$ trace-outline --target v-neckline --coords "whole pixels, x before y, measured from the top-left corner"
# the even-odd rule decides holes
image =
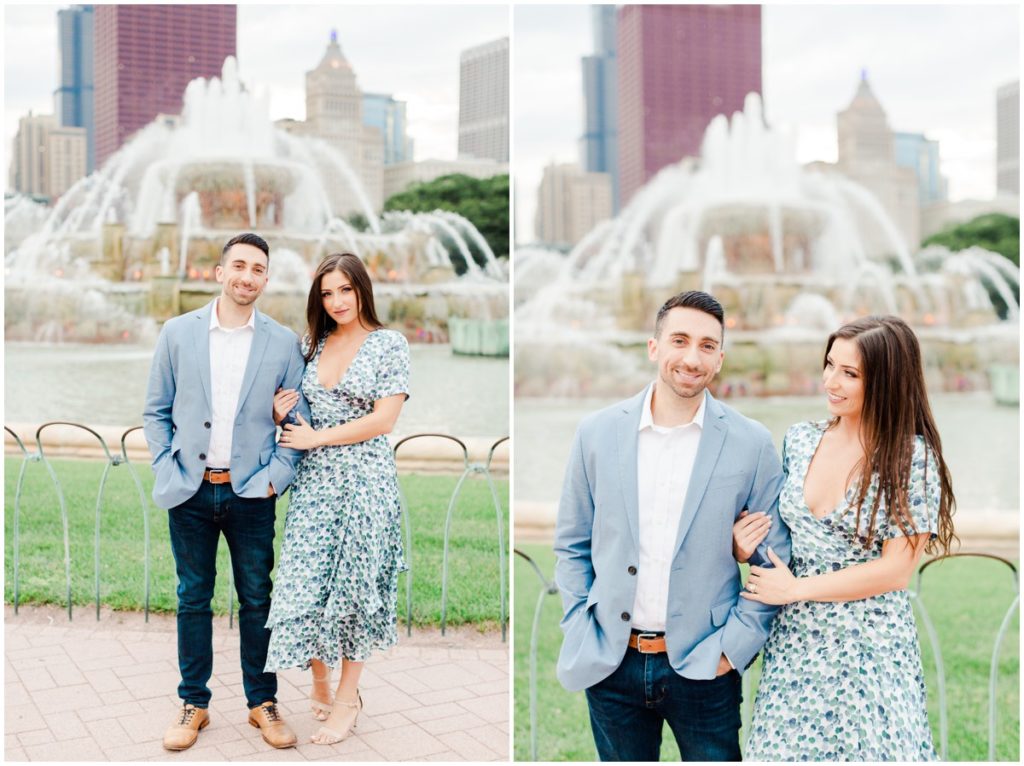
[[[372,330],[363,340],[360,344],[352,358],[334,385],[328,386],[321,381],[319,374],[319,363],[329,335],[325,336],[321,343],[320,353],[317,355],[316,374],[316,381],[319,386],[328,392],[337,389],[346,378],[349,372],[362,351],[367,342],[376,330]]]
[[[814,448],[806,464],[800,488],[802,506],[813,519],[818,522],[822,522],[832,516],[845,504],[849,503],[849,495],[856,484],[855,482],[845,489],[842,499],[831,509],[819,517],[810,507],[807,502],[805,490],[807,480],[810,468],[820,448],[824,436],[828,428],[820,430],[817,443]]]

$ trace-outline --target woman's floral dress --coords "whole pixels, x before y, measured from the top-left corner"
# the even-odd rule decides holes
[[[398,479],[392,449],[385,435],[354,444],[310,449],[299,464],[292,488],[267,627],[272,629],[265,671],[295,667],[308,668],[310,658],[316,658],[336,668],[342,658],[363,662],[373,653],[397,644],[397,573],[406,569],[401,536]],[[397,332],[378,328],[365,339],[337,386],[327,389],[318,381],[318,364],[326,338],[322,339],[303,376],[302,391],[310,406],[313,427],[318,430],[351,421],[371,413],[376,400],[399,394],[408,394],[409,353],[407,340]]]
[[[851,602],[797,602],[782,607],[774,619],[764,651],[764,664],[744,759],[759,761],[919,761],[936,759],[926,708],[926,695],[917,632],[908,591],[900,590]],[[889,524],[880,505],[874,543],[866,550],[854,534],[856,487],[851,488],[843,502],[823,519],[816,518],[805,504],[803,488],[807,471],[827,424],[811,422],[791,426],[784,441],[783,464],[787,475],[778,508],[792,535],[792,568],[798,577],[822,574],[880,558],[883,541],[903,535],[897,525]],[[927,454],[923,437],[917,436],[914,447],[909,490],[910,509],[917,532],[935,534],[941,489],[935,456]],[[878,483],[874,476],[864,503],[860,532],[863,536]]]

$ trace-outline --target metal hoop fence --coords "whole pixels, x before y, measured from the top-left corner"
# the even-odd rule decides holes
[[[105,459],[95,503],[93,545],[95,606],[96,620],[100,619],[101,591],[101,527],[104,491],[111,468],[126,466],[138,494],[143,530],[144,589],[143,598],[145,621],[149,621],[151,593],[151,550],[150,511],[155,508],[147,497],[144,486],[134,465],[128,456],[127,440],[130,434],[143,428],[139,425],[128,429],[120,435],[120,452],[112,453],[101,435],[87,426],[67,421],[51,421],[40,426],[35,433],[36,451],[30,451],[18,434],[8,427],[3,427],[20,452],[22,458],[15,493],[13,515],[13,609],[17,615],[20,604],[21,548],[20,530],[22,497],[26,471],[29,463],[40,462],[45,466],[58,500],[63,537],[63,555],[66,607],[69,621],[73,619],[70,534],[68,503],[58,475],[46,453],[42,437],[44,430],[58,425],[83,430],[96,439]],[[503,509],[491,473],[491,466],[496,449],[510,437],[502,437],[491,445],[485,463],[471,463],[465,443],[452,435],[432,434],[414,434],[401,440],[393,447],[396,457],[400,446],[414,439],[427,437],[451,440],[460,446],[463,454],[463,469],[448,504],[445,522],[442,574],[442,598],[441,631],[445,634],[447,615],[448,566],[450,536],[455,506],[466,478],[471,475],[482,475],[488,483],[497,521],[497,560],[499,573],[500,605],[499,619],[503,642],[507,637],[507,584]],[[413,538],[410,507],[399,484],[408,566],[406,581],[407,635],[411,635],[412,621]],[[228,605],[229,629],[234,627],[234,589],[232,568],[228,566]]]
[[[937,676],[937,691],[939,702],[939,758],[947,761],[949,731],[945,668],[938,636],[921,596],[924,573],[935,563],[956,558],[984,558],[998,562],[1008,567],[1013,576],[1014,597],[1002,618],[992,651],[988,681],[988,761],[995,761],[997,718],[998,708],[996,702],[999,657],[1004,639],[1019,604],[1020,586],[1017,567],[1009,560],[992,554],[978,553],[956,553],[930,559],[917,570],[915,587],[908,589],[912,603],[917,606],[935,659]],[[517,548],[513,552],[528,563],[540,582],[530,633],[529,660],[529,709],[530,757],[534,762],[539,760],[537,749],[537,654],[541,615],[546,596],[558,594],[558,589],[553,580],[546,577],[530,556]],[[741,711],[742,726],[746,729],[749,725],[753,712],[754,694],[752,675],[746,672],[743,676],[743,707]]]

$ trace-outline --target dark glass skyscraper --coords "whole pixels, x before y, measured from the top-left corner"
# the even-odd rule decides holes
[[[617,48],[618,90],[618,155],[620,203],[624,205],[661,168],[688,156],[698,156],[704,131],[714,116],[741,111],[746,94],[762,91],[761,7],[757,5],[625,5],[618,12]]]
[[[84,127],[86,131],[86,173],[94,170],[94,84],[93,75],[94,53],[94,14],[92,5],[79,5],[58,11],[59,63],[59,85],[54,94],[57,121],[62,126]]]
[[[380,129],[384,142],[384,164],[389,165],[412,160],[411,140],[406,137],[406,102],[395,100],[392,94],[364,93],[362,97],[363,103],[363,124]]]
[[[581,164],[586,171],[609,173],[612,177],[612,189],[613,209],[618,210],[617,116],[616,112],[617,94],[616,53],[616,10],[614,5],[596,5],[591,8],[594,45],[594,54],[582,58],[584,98],[584,133],[580,141]]]
[[[98,167],[130,137],[160,114],[180,114],[185,86],[195,78],[220,76],[225,58],[236,55],[236,7],[232,5],[96,5],[95,10],[95,160]]]

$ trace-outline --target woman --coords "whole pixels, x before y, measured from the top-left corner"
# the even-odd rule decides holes
[[[823,378],[831,420],[793,425],[786,433],[782,460],[787,475],[778,508],[792,535],[792,571],[769,549],[773,567],[752,567],[743,597],[764,603],[784,605],[775,618],[764,651],[764,664],[745,756],[745,760],[898,761],[934,760],[917,633],[907,588],[923,550],[947,552],[954,537],[951,517],[955,503],[949,472],[942,456],[940,439],[927,400],[918,341],[908,325],[895,316],[865,317],[844,326],[830,336],[825,353]],[[743,559],[764,536],[764,515],[754,513],[736,522],[733,541]]]
[[[328,255],[316,270],[307,305],[308,332],[303,348],[307,365],[301,386],[311,409],[312,424],[298,416],[298,422],[285,424],[280,443],[307,452],[297,470],[286,519],[285,535],[268,624],[272,629],[266,671],[310,666],[313,678],[311,701],[315,716],[326,723],[310,738],[317,744],[333,744],[347,737],[363,705],[357,688],[363,664],[370,654],[397,644],[397,575],[405,569],[400,530],[400,502],[395,462],[386,434],[390,433],[408,396],[409,350],[404,336],[384,328],[376,316],[371,281],[359,257],[348,253]],[[280,422],[296,403],[297,391],[283,390],[275,398],[275,418]],[[331,668],[342,667],[332,703],[330,687]]]

